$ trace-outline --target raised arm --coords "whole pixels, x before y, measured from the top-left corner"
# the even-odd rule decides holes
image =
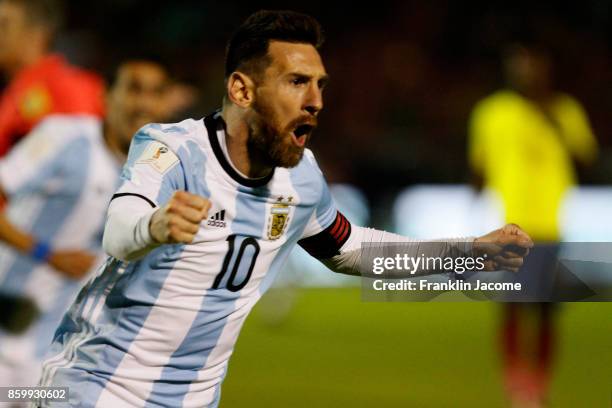
[[[190,243],[197,232],[201,220],[206,217],[210,204],[206,198],[185,192],[185,175],[179,157],[167,146],[152,137],[156,125],[148,125],[137,132],[132,141],[128,157],[121,176],[121,184],[117,192],[112,198],[109,206],[103,239],[103,247],[108,254],[120,260],[129,261],[137,259],[163,243]]]
[[[503,269],[516,272],[523,263],[524,258],[534,243],[517,225],[509,224],[478,238],[472,237],[431,240],[417,240],[391,233],[374,229],[354,226],[338,211],[334,222],[317,234],[299,241],[300,245],[310,254],[322,262],[333,271],[346,274],[366,276],[374,276],[373,268],[362,261],[363,257],[375,257],[384,253],[384,247],[395,243],[407,257],[415,259],[420,258],[451,258],[471,256],[475,258],[484,256],[484,269],[489,271]],[[415,273],[421,275],[441,272],[433,268],[422,267]],[[396,272],[397,276],[386,277],[408,277],[408,273]]]

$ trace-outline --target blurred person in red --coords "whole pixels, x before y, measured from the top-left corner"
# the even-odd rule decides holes
[[[96,74],[71,66],[62,56],[49,52],[55,35],[61,25],[63,18],[61,5],[56,0],[0,0],[0,70],[8,79],[8,84],[0,98],[0,157],[6,154],[19,139],[26,134],[45,116],[52,113],[77,113],[101,116],[103,112],[103,81]]]
[[[478,103],[472,113],[469,135],[469,160],[478,185],[487,187],[499,195],[504,208],[506,220],[520,225],[538,244],[526,259],[522,272],[527,285],[542,287],[553,280],[560,237],[559,213],[564,197],[577,182],[575,163],[582,166],[592,164],[597,154],[597,144],[584,109],[576,99],[555,89],[553,85],[552,62],[549,52],[534,41],[509,46],[503,58],[504,71],[508,87],[494,93]],[[513,407],[541,407],[545,404],[551,373],[554,347],[554,303],[508,303],[504,309],[503,344],[506,388]]]

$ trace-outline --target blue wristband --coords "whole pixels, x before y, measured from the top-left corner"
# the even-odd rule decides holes
[[[48,243],[41,241],[37,241],[34,246],[30,252],[30,256],[37,261],[41,262],[45,262],[48,258],[51,252],[51,248]]]

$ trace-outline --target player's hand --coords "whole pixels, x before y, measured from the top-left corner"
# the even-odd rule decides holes
[[[158,243],[191,243],[198,231],[202,220],[206,218],[211,205],[210,201],[203,197],[183,191],[176,191],[166,205],[153,213],[149,227],[150,233],[153,239]]]
[[[88,252],[80,250],[62,250],[52,252],[47,261],[50,265],[63,275],[77,280],[85,276],[92,267],[96,259],[96,256]]]
[[[477,257],[486,255],[485,270],[489,271],[502,269],[517,272],[524,262],[524,258],[528,255],[530,249],[534,245],[532,240],[517,224],[508,224],[503,227],[478,238],[474,241],[474,251]]]

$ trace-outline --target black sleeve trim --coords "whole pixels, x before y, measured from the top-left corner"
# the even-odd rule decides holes
[[[339,250],[349,238],[351,231],[351,223],[338,211],[334,222],[321,232],[313,236],[298,241],[298,244],[308,252],[312,256],[318,259],[326,259],[340,254]]]
[[[117,193],[112,196],[111,201],[117,198],[125,196],[133,196],[138,197],[144,200],[151,205],[152,209],[158,206],[152,201],[148,198],[142,195],[134,193]]]

